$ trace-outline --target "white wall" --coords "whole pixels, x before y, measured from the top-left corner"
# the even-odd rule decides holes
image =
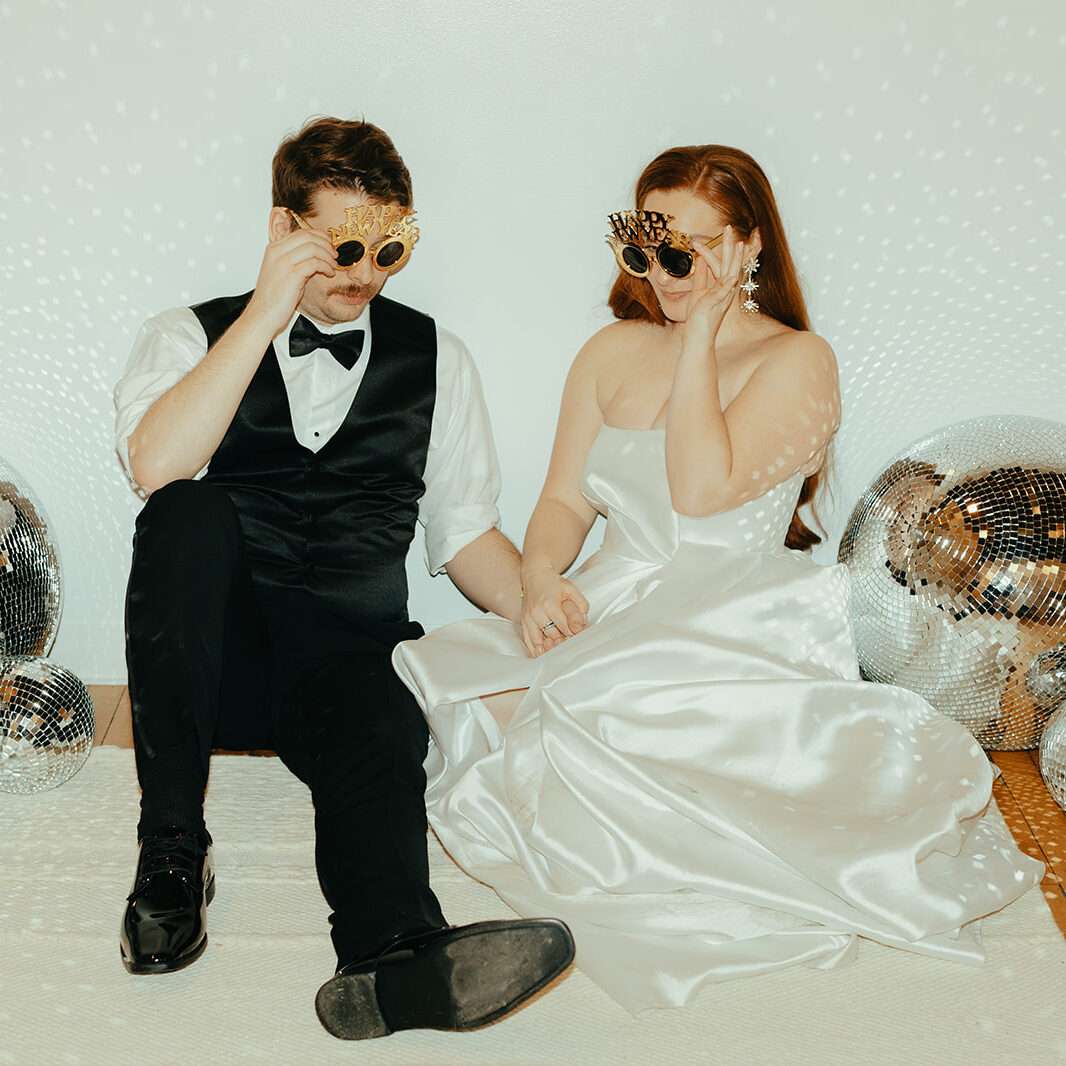
[[[279,139],[314,114],[363,115],[390,131],[413,172],[423,236],[412,265],[389,286],[388,294],[425,309],[466,339],[478,359],[495,422],[505,479],[505,531],[520,539],[545,467],[561,384],[572,353],[601,321],[613,266],[602,239],[607,211],[628,205],[634,180],[647,159],[670,145],[715,142],[741,146],[762,162],[775,185],[818,329],[834,343],[842,368],[846,419],[837,440],[836,501],[822,506],[833,540],[817,557],[828,561],[856,496],[890,453],[922,432],[977,413],[1022,412],[1066,419],[1063,106],[1066,99],[1066,14],[1058,2],[712,3],[567,2],[302,0],[70,3],[60,0],[0,0],[0,455],[22,472],[46,503],[62,547],[67,583],[67,609],[54,655],[90,681],[123,679],[122,602],[136,501],[112,456],[110,393],[139,322],[159,308],[250,288],[259,263],[269,205],[269,160]],[[431,581],[413,557],[413,613],[431,626],[471,610],[442,577]]]

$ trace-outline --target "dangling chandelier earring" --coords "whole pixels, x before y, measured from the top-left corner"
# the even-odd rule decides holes
[[[739,287],[747,296],[741,303],[741,310],[748,313],[757,313],[760,305],[753,299],[753,294],[759,287],[758,283],[753,280],[753,276],[758,269],[760,264],[756,257],[752,256],[744,266],[747,276],[745,282]]]

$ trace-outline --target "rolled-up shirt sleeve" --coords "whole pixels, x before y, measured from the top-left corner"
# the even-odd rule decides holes
[[[454,335],[438,327],[437,393],[424,477],[426,488],[419,505],[419,519],[425,530],[425,561],[430,574],[438,575],[462,548],[500,523],[497,501],[500,489],[500,472],[492,431],[477,369],[465,345]]]
[[[124,372],[113,392],[115,415],[115,450],[133,486],[137,488],[130,466],[129,453],[129,439],[144,415],[155,402],[183,378],[207,353],[207,341],[203,329],[194,313],[189,308],[176,308],[161,313],[146,321],[136,337]]]

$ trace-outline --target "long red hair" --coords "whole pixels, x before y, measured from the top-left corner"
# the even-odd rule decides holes
[[[657,190],[688,189],[705,199],[745,240],[757,227],[761,240],[758,301],[761,312],[796,330],[809,330],[809,318],[773,192],[764,171],[754,159],[739,149],[716,145],[676,147],[661,153],[645,167],[636,184],[635,205],[640,210],[649,194]],[[607,300],[615,317],[665,325],[667,321],[649,282],[619,270]],[[826,463],[804,480],[784,543],[790,549],[808,550],[823,539],[806,525],[798,511],[807,504],[818,521],[812,501],[820,485]]]

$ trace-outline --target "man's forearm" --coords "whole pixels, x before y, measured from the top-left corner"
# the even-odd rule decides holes
[[[458,552],[447,565],[446,570],[450,578],[463,594],[479,607],[515,622],[520,618],[522,606],[521,593],[520,554],[512,542],[498,530],[492,529],[483,534]]]
[[[188,374],[155,402],[142,418],[129,440],[130,467],[134,480],[149,492],[180,478],[191,478],[205,465],[218,447],[271,340],[262,324],[241,316],[222,338]]]

